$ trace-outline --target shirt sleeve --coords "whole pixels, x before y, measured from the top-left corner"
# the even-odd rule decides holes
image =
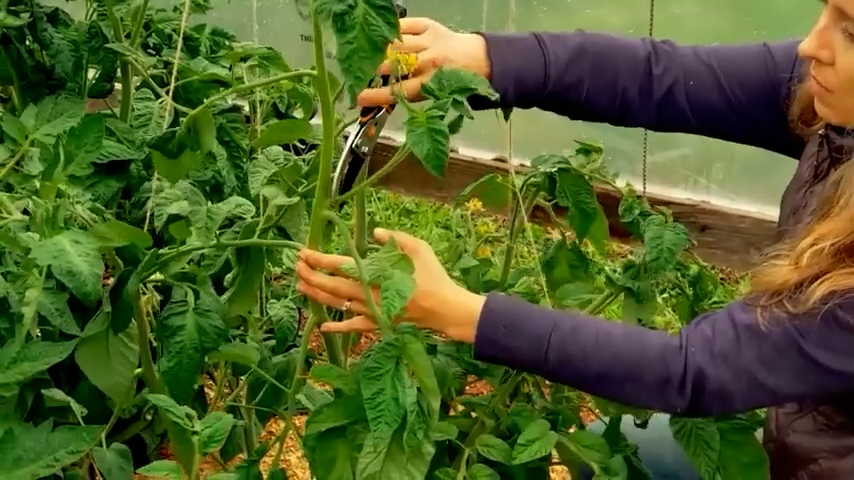
[[[723,309],[699,317],[675,335],[589,316],[544,308],[501,294],[490,294],[484,306],[477,329],[474,350],[476,359],[538,374],[552,381],[570,386],[591,394],[632,406],[688,416],[710,416],[735,413],[850,392],[854,385],[854,302],[832,304],[818,314],[789,318],[769,314],[761,325],[753,308],[743,302],[735,302]]]
[[[762,148],[796,158],[800,157],[805,142],[790,130],[788,118],[788,105],[800,72],[796,42],[698,46],[683,46],[672,42],[630,38],[580,31],[559,33],[481,33],[486,41],[491,70],[491,83],[501,97],[497,105],[480,98],[472,99],[472,106],[478,109],[501,107],[536,108],[577,120],[611,124],[616,126],[646,128],[653,131],[695,134]]]

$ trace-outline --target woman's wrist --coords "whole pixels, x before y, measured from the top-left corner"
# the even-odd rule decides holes
[[[485,296],[473,293],[459,286],[455,286],[455,290],[448,295],[448,300],[443,307],[444,312],[441,316],[437,317],[443,326],[442,333],[456,341],[474,344],[479,320],[486,300]]]
[[[491,68],[488,49],[486,40],[480,33],[468,33],[463,35],[469,45],[463,48],[468,48],[472,52],[477,54],[472,55],[472,64],[466,66],[466,69],[487,79],[491,79]]]

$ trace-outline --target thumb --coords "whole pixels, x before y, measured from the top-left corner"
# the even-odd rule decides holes
[[[382,244],[386,244],[389,240],[393,239],[399,247],[404,253],[411,254],[418,252],[423,247],[423,242],[419,239],[406,233],[399,231],[394,231],[378,228],[374,230],[374,236],[378,243]]]

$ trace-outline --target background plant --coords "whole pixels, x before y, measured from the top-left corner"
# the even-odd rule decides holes
[[[396,9],[386,0],[311,1],[315,65],[294,70],[278,52],[192,19],[212,7],[204,0],[185,0],[171,9],[153,8],[148,1],[85,0],[83,19],[34,1],[8,0],[0,17],[0,82],[4,103],[0,152],[0,302],[0,406],[0,470],[10,478],[75,477],[129,478],[132,472],[175,478],[198,478],[203,461],[218,463],[216,478],[259,478],[261,458],[274,456],[272,478],[286,478],[279,464],[287,437],[298,437],[316,478],[543,478],[556,457],[571,470],[586,462],[603,478],[649,478],[635,452],[618,430],[622,414],[646,420],[650,413],[614,404],[528,374],[473,361],[470,348],[393,321],[412,293],[411,264],[392,244],[379,247],[367,244],[370,186],[412,152],[433,175],[444,176],[451,137],[472,115],[466,100],[472,95],[496,96],[485,81],[462,71],[440,70],[423,91],[430,101],[416,105],[400,100],[407,141],[388,165],[341,198],[330,198],[330,174],[348,118],[343,114],[355,93],[369,83],[398,31]],[[620,219],[639,239],[637,248],[615,253],[592,183],[616,181],[603,166],[600,147],[582,142],[572,154],[541,156],[529,175],[483,178],[460,195],[467,206],[447,213],[451,235],[435,245],[454,276],[474,292],[505,291],[554,308],[580,309],[651,327],[675,329],[698,314],[726,303],[734,293],[712,270],[691,258],[686,230],[625,187]],[[383,335],[362,352],[366,339],[330,334],[314,345],[316,325],[337,315],[294,294],[292,272],[295,250],[303,245],[358,257],[353,273],[382,291],[374,312]],[[753,435],[760,419],[750,415],[732,419],[674,419],[674,433],[706,478],[730,478],[729,471],[762,472],[764,457]],[[533,234],[526,218],[534,205],[567,210],[550,233]],[[334,36],[341,79],[329,73],[323,35]],[[604,436],[587,432],[584,412],[611,417]],[[481,217],[481,204],[513,212],[506,224]],[[274,419],[284,427],[270,440],[261,431]],[[488,384],[486,394],[465,394],[473,381]]]

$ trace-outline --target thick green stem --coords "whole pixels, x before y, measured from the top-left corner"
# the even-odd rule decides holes
[[[120,112],[120,120],[124,123],[129,123],[131,113],[132,101],[134,94],[134,90],[132,70],[131,66],[128,61],[123,59],[120,64],[121,89]]]
[[[383,167],[360,184],[348,192],[336,198],[335,202],[339,204],[343,203],[353,198],[361,192],[378,182],[382,178],[396,168],[406,157],[411,152],[411,148],[406,144],[400,147],[392,158]]]
[[[142,372],[142,377],[146,385],[151,392],[157,394],[166,394],[165,389],[160,380],[155,369],[152,355],[149,343],[150,329],[146,313],[142,305],[142,299],[138,289],[134,294],[133,303],[136,322],[137,326],[138,342],[140,353],[140,357]]]
[[[326,222],[325,212],[328,208],[332,177],[332,162],[335,144],[336,118],[323,45],[323,34],[321,22],[317,12],[316,2],[312,2],[311,13],[315,70],[313,74],[315,89],[319,99],[322,127],[322,141],[317,159],[319,163],[318,175],[310,221],[310,229],[307,243],[309,248],[317,250],[321,249]],[[331,334],[323,334],[324,343],[330,362],[339,366],[343,365],[344,357],[341,351],[339,338]],[[329,321],[324,306],[314,301],[310,301],[310,310],[314,323]]]
[[[132,101],[134,91],[132,69],[130,63],[125,59],[120,59],[120,66],[121,88],[122,94],[119,117],[122,122],[128,123],[130,117]],[[105,0],[105,5],[106,13],[113,32],[113,41],[119,44],[125,44],[124,33],[120,19],[116,14],[114,0]]]
[[[356,245],[350,237],[347,225],[336,215],[332,212],[326,212],[325,217],[338,228],[340,234],[344,237],[354,259],[359,275],[359,282],[363,289],[366,305],[372,316],[379,326],[383,336],[390,336],[392,332],[392,328],[391,319],[387,319],[376,303],[374,299],[372,290],[364,263],[360,255],[358,254]]]
[[[538,187],[534,186],[529,197],[525,200],[523,205],[520,205],[520,201],[514,201],[514,208],[511,220],[511,228],[510,237],[505,249],[505,254],[499,281],[499,288],[502,289],[507,285],[512,268],[518,236],[525,224],[526,220],[537,200],[540,191]]]
[[[147,10],[150,0],[143,0],[143,2],[137,10],[138,14],[134,19],[134,23],[130,39],[130,48],[136,48],[139,46],[142,30],[146,15]]]

